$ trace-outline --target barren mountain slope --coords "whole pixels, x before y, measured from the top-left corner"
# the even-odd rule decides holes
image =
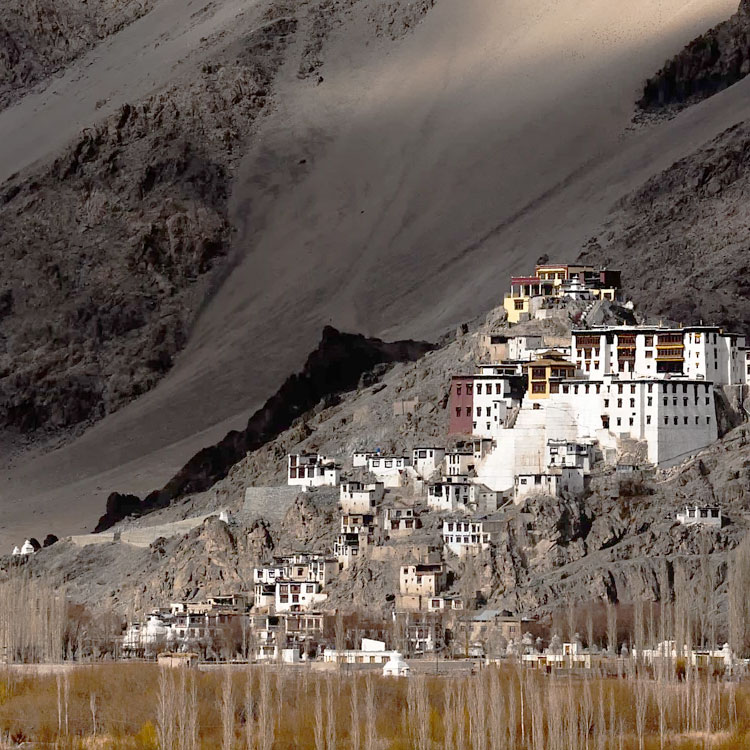
[[[705,321],[750,335],[750,290],[748,250],[750,246],[750,213],[747,206],[750,193],[750,172],[747,167],[750,154],[750,124],[746,121],[731,128],[702,148],[650,180],[641,188],[623,199],[597,237],[592,239],[580,258],[587,261],[617,264],[623,271],[624,283],[641,310],[656,315],[666,315],[681,321]]]
[[[55,520],[57,507],[75,504],[76,514],[61,521],[63,533],[100,512],[109,489],[144,491],[160,485],[209,438],[237,424],[302,361],[327,321],[347,330],[424,337],[497,304],[511,270],[521,270],[542,253],[570,258],[617,198],[736,120],[749,106],[729,90],[709,110],[694,109],[666,126],[621,139],[641,82],[669,54],[705,28],[731,15],[734,3],[720,0],[686,6],[676,0],[611,5],[600,0],[500,4],[483,0],[416,5],[421,22],[410,33],[412,4],[350,1],[308,4],[299,14],[299,31],[278,76],[274,110],[250,141],[232,197],[231,223],[237,228],[236,268],[206,309],[174,369],[154,390],[100,423],[75,444],[13,469],[3,489],[6,522],[17,530],[34,509]],[[66,132],[66,109],[49,96],[0,113],[2,164],[18,166],[46,155]],[[97,87],[115,92],[110,108],[124,88],[141,92],[147,83],[139,61],[128,80],[109,72]],[[42,146],[33,107],[44,104],[61,130]],[[67,76],[60,84],[87,117],[93,116],[95,102]],[[99,55],[123,56],[123,41],[140,20],[97,49]],[[165,21],[168,5],[177,10],[179,0],[164,0],[148,17]],[[165,75],[153,49],[150,69]],[[331,5],[347,13],[330,18]],[[234,4],[226,0],[212,17]]]
[[[0,109],[24,94],[30,87],[54,73],[97,43],[150,11],[158,0],[34,0],[4,0],[0,12]]]

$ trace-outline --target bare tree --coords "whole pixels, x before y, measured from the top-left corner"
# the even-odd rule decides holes
[[[233,683],[231,668],[227,665],[224,669],[222,684],[221,707],[222,739],[222,750],[233,750],[234,743],[235,713]]]
[[[738,657],[743,658],[750,655],[750,535],[747,535],[729,557],[728,576],[729,643],[734,654]]]
[[[165,667],[161,667],[159,673],[159,696],[157,706],[157,734],[160,750],[173,750],[175,741],[174,684],[173,671]]]
[[[326,743],[328,750],[335,750],[337,738],[336,711],[335,688],[333,679],[326,679]]]
[[[358,690],[358,678],[354,676],[351,682],[350,702],[351,744],[351,750],[360,750],[361,744],[360,710]]]
[[[617,611],[614,603],[607,601],[606,605],[607,627],[607,647],[610,657],[616,657],[618,652],[617,649],[618,645],[617,638]]]
[[[320,686],[320,680],[316,680],[315,687],[315,713],[313,725],[314,725],[314,732],[315,750],[325,750],[325,728],[323,718],[323,703]]]

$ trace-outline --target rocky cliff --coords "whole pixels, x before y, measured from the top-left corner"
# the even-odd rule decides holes
[[[158,0],[38,0],[6,0],[0,8],[0,110],[35,84],[45,79],[108,36],[150,11]]]
[[[638,103],[640,109],[648,111],[667,109],[674,111],[711,96],[744,78],[750,71],[750,1],[742,0],[737,13],[727,21],[711,29],[694,40],[673,58],[665,63],[664,67],[645,83],[642,97]]]

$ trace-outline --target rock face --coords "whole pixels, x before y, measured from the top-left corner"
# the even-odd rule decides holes
[[[99,42],[148,12],[153,8],[158,0],[58,0],[5,0],[0,8],[0,110],[30,87],[52,74]]]
[[[744,78],[750,71],[750,2],[742,0],[737,13],[726,22],[715,27],[691,42],[684,50],[667,62],[661,70],[645,84],[643,95],[637,105],[643,110],[659,110],[667,107],[676,110],[711,96]]]
[[[148,390],[163,376],[187,338],[194,316],[220,277],[229,239],[227,204],[232,169],[238,146],[268,102],[269,88],[295,21],[285,18],[266,24],[220,61],[206,66],[189,87],[175,87],[135,104],[123,106],[120,112],[98,127],[84,130],[78,141],[51,165],[16,177],[0,187],[0,261],[5,270],[0,285],[0,428],[23,434],[58,433],[91,423]]]
[[[302,371],[288,378],[275,395],[251,417],[245,430],[231,432],[218,444],[202,450],[191,459],[165,487],[148,495],[138,509],[142,513],[165,507],[181,496],[206,490],[226,476],[231,467],[245,457],[248,452],[258,449],[290,427],[296,419],[324,400],[334,403],[339,394],[357,388],[361,378],[379,366],[418,359],[434,347],[426,342],[404,341],[389,343],[359,335],[341,333],[331,327],[325,327],[319,347],[310,354]],[[134,511],[132,496],[123,496],[115,493],[109,498],[105,515],[100,518],[96,530],[101,532]]]
[[[746,334],[750,333],[750,284],[748,280],[747,201],[750,194],[750,125],[741,122],[694,153],[653,178],[621,202],[598,237],[593,238],[580,256],[581,260],[612,265],[622,269],[624,286],[641,312],[670,319],[715,324]]]

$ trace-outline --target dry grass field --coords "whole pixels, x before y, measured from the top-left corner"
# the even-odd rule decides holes
[[[162,669],[152,664],[133,663],[74,667],[58,673],[22,676],[10,670],[0,675],[0,728],[3,746],[118,749],[235,750],[399,750],[449,748],[460,750],[574,750],[637,750],[747,747],[750,740],[750,688],[744,684],[718,682],[705,675],[689,671],[678,680],[665,675],[631,673],[618,678],[547,675],[515,667],[488,667],[475,674],[382,678],[376,673],[321,673],[306,669],[263,667],[218,669],[206,672],[193,669]]]

